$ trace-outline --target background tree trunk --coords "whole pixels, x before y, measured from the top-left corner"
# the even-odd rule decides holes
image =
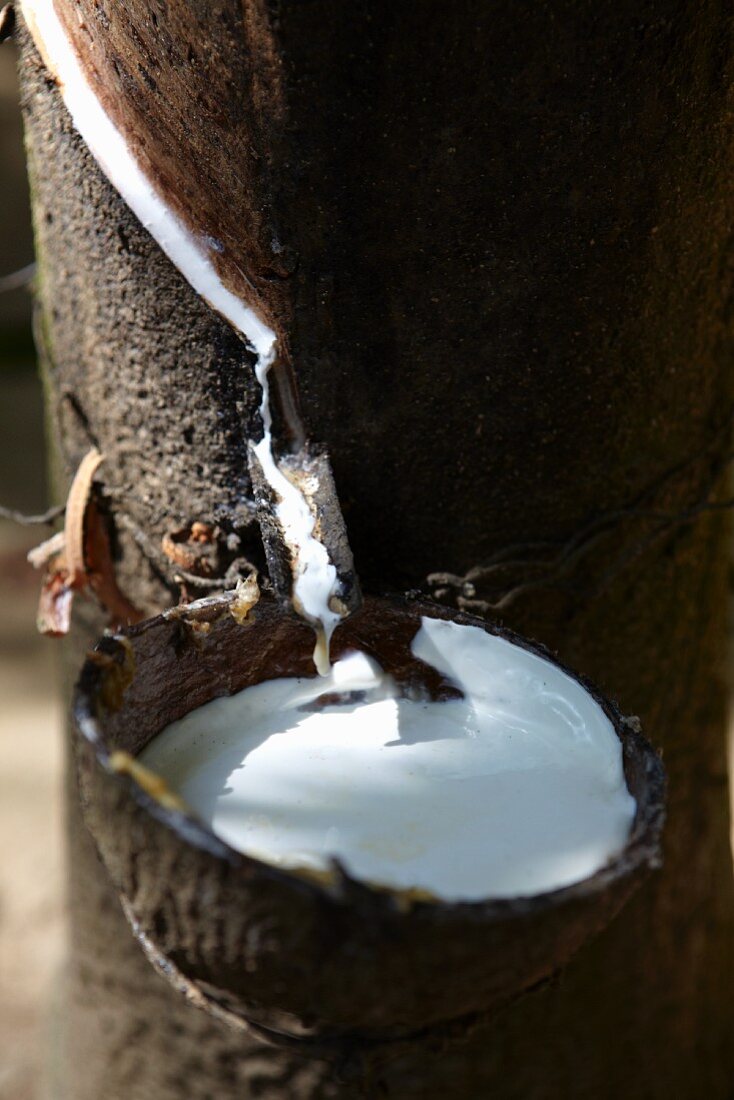
[[[507,554],[504,570],[440,582],[438,595],[486,608],[522,584],[503,605],[504,622],[552,646],[642,720],[649,737],[664,749],[670,787],[665,865],[606,932],[576,957],[561,979],[440,1052],[405,1047],[369,1078],[358,1065],[340,1069],[233,1034],[185,1004],[143,960],[80,822],[74,783],[69,784],[71,947],[59,1093],[71,1100],[186,1100],[384,1095],[400,1098],[729,1098],[734,1078],[734,917],[724,747],[727,529],[722,513],[699,508],[719,494],[729,453],[732,403],[731,254],[731,19],[718,2],[494,4],[281,3],[276,11],[256,1],[95,7],[128,42],[122,89],[146,83],[152,128],[167,110],[166,71],[179,56],[212,57],[223,34],[228,44],[223,79],[244,103],[234,150],[249,126],[259,157],[257,235],[242,234],[244,270],[287,343],[311,435],[328,443],[364,587],[425,587],[432,571],[466,572]],[[118,541],[120,585],[139,608],[151,612],[176,596],[160,537],[194,520],[217,520],[236,552],[261,560],[246,468],[246,440],[258,399],[244,346],[174,270],[93,163],[26,36],[21,67],[39,265],[38,328],[59,492],[92,441],[103,451],[107,503]],[[277,126],[256,125],[247,104],[258,86],[260,120],[274,93],[253,61],[265,40],[281,68]],[[71,668],[102,623],[84,608]],[[195,143],[205,106],[194,94],[188,123]],[[264,257],[275,241],[282,265],[269,272]],[[147,48],[147,80],[130,62]]]

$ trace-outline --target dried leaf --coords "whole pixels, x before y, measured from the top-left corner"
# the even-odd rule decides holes
[[[48,574],[44,581],[40,595],[37,616],[37,627],[40,633],[52,637],[60,637],[68,633],[70,622],[71,608],[73,596],[73,590],[69,587],[65,571]]]
[[[190,537],[191,541],[199,543],[206,543],[210,544],[216,541],[216,529],[205,523],[200,521],[194,521],[191,526]]]
[[[27,560],[36,570],[47,566],[51,559],[63,553],[65,545],[65,535],[63,531],[59,531],[49,538],[30,550],[27,554]]]
[[[85,525],[86,529],[84,544],[85,581],[93,591],[102,605],[109,613],[114,624],[125,625],[140,621],[143,616],[127,599],[117,585],[108,532],[105,521],[94,500],[90,499],[87,504]]]
[[[161,547],[166,556],[183,570],[203,578],[219,575],[221,567],[221,548],[219,543],[220,529],[198,520],[179,529],[167,532],[161,540]]]
[[[86,583],[87,573],[85,558],[85,521],[94,475],[104,457],[96,448],[92,448],[81,461],[73,480],[67,500],[64,531],[65,539],[65,552],[69,586],[73,588],[83,587]]]
[[[92,496],[94,474],[104,458],[95,448],[85,455],[74,477],[67,499],[64,530],[31,551],[27,558],[36,567],[46,566],[46,573],[39,601],[37,623],[40,633],[57,637],[69,631],[73,593],[90,589],[110,615],[114,624],[121,625],[139,621],[143,616],[126,598],[117,585],[106,524]]]

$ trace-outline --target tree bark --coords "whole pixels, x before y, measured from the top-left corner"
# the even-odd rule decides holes
[[[663,751],[670,785],[665,865],[603,934],[576,957],[558,981],[428,1057],[423,1045],[401,1044],[370,1076],[361,1065],[334,1065],[233,1032],[191,1007],[155,974],[136,945],[80,821],[76,787],[69,781],[71,949],[59,1095],[75,1100],[150,1100],[389,1096],[400,1098],[729,1098],[734,1077],[734,916],[724,744],[727,523],[709,504],[720,498],[728,458],[732,407],[731,248],[731,20],[718,2],[496,4],[295,3],[177,2],[85,11],[94,41],[104,42],[104,20],[125,64],[110,79],[110,97],[149,103],[149,125],[178,180],[187,178],[171,151],[187,138],[205,158],[207,120],[220,107],[235,129],[230,154],[211,160],[221,185],[232,255],[284,340],[312,437],[328,444],[364,588],[427,588],[430,574],[440,598],[501,615],[506,624],[551,646],[633,713]],[[103,452],[107,506],[117,538],[119,585],[141,610],[154,611],[177,595],[160,540],[196,520],[219,524],[223,571],[229,555],[261,560],[245,457],[259,397],[243,344],[189,287],[133,217],[87,153],[26,36],[21,69],[39,265],[38,331],[60,490],[93,441]],[[215,67],[231,99],[201,96],[207,65],[175,61],[192,53]],[[101,621],[83,609],[72,668]],[[237,210],[255,208],[257,229],[237,235]],[[235,152],[249,147],[260,159],[240,174]],[[179,130],[176,109],[189,95],[192,107]]]

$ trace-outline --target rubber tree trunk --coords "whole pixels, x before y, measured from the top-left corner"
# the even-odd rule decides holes
[[[206,6],[180,0],[167,5],[131,3],[121,12],[94,8],[128,42],[120,95],[148,95],[151,132],[167,106],[166,68],[175,61],[184,88],[208,64],[213,96],[191,96],[184,119],[194,151],[204,148],[202,119],[221,102],[240,123],[230,151],[209,160],[231,202],[249,127],[257,158],[257,235],[238,239],[246,273],[285,333],[308,427],[329,449],[364,587],[432,587],[446,601],[457,599],[549,644],[642,719],[647,735],[663,748],[670,783],[665,865],[610,927],[551,985],[437,1051],[418,1043],[385,1056],[378,1074],[314,1061],[304,1052],[241,1039],[187,1004],[153,972],[136,945],[80,823],[75,788],[68,786],[71,943],[59,1094],[71,1100],[151,1100],[390,1096],[398,1098],[729,1098],[734,1077],[734,917],[724,749],[726,521],[714,507],[727,464],[732,407],[731,228],[733,213],[730,100],[733,52],[728,8],[715,0],[581,3],[411,4],[219,0]],[[81,143],[27,38],[21,66],[39,262],[38,329],[60,490],[92,441],[103,451],[107,505],[117,537],[120,585],[142,610],[153,611],[177,596],[160,539],[194,520],[220,523],[223,555],[260,555],[249,495],[245,441],[258,399],[244,346],[185,283],[121,202]],[[83,611],[76,635],[80,652],[101,623]],[[277,133],[262,122],[277,95],[265,78],[278,65]],[[237,204],[222,219],[236,238]]]

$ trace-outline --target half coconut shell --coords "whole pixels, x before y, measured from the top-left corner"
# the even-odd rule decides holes
[[[659,859],[664,812],[664,774],[660,760],[638,729],[593,687],[571,672],[603,707],[621,741],[626,781],[638,807],[626,848],[595,875],[572,886],[531,897],[459,903],[356,881],[337,862],[325,873],[280,869],[232,849],[160,786],[135,773],[134,757],[167,725],[210,700],[279,676],[312,676],[313,631],[274,601],[263,597],[242,624],[232,615],[232,596],[222,596],[172,610],[100,642],[83,667],[74,702],[78,770],[85,820],[140,942],[159,970],[192,999],[234,1023],[244,1021],[283,1038],[391,1040],[497,1008],[557,972],[588,939],[604,928]],[[402,683],[426,679],[426,668],[411,655],[410,644],[424,614],[483,628],[558,664],[544,649],[482,620],[428,602],[372,597],[338,629],[333,645],[334,657],[355,646],[371,654]]]

